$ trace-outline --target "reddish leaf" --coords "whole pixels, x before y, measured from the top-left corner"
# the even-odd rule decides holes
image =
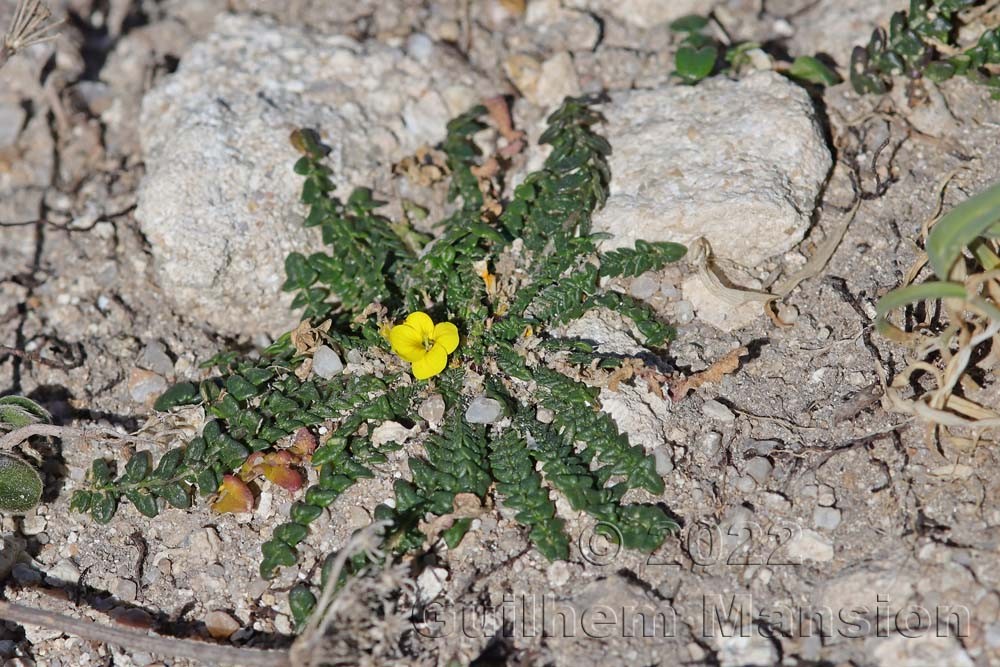
[[[318,445],[317,438],[308,428],[302,427],[296,433],[293,443],[289,449],[290,451],[300,457],[310,457]]]
[[[219,490],[217,499],[212,505],[212,509],[218,513],[247,513],[252,511],[253,505],[253,495],[250,489],[244,481],[235,475],[227,474],[224,478]]]
[[[265,463],[262,467],[262,471],[265,478],[271,482],[293,493],[301,489],[304,485],[305,481],[301,473],[287,465],[276,465]]]

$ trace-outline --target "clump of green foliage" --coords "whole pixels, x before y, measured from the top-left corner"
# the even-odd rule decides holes
[[[675,58],[675,73],[684,84],[694,84],[712,75],[723,73],[736,74],[749,63],[749,52],[762,46],[755,42],[724,43],[712,36],[707,29],[710,23],[708,18],[698,15],[688,15],[675,20],[670,25],[670,30],[683,36]],[[828,86],[838,84],[841,80],[837,73],[817,58],[812,56],[798,56],[791,63],[783,62],[774,63],[776,70],[801,83]]]
[[[21,457],[11,451],[1,451],[0,456],[0,511],[14,513],[23,513],[31,510],[39,503],[43,490],[43,484],[40,476],[35,467]],[[24,397],[11,395],[0,397],[0,436],[36,424],[47,424],[51,422],[51,415],[36,402]]]
[[[993,28],[985,30],[971,47],[958,44],[959,30],[963,27],[962,12],[983,4],[983,0],[911,0],[908,12],[897,12],[891,18],[888,32],[881,28],[875,29],[866,47],[856,46],[852,53],[850,79],[853,87],[859,94],[872,93],[882,94],[888,90],[893,76],[904,75],[912,80],[926,76],[937,83],[956,76],[964,76],[991,89],[993,98],[1000,98],[1000,76],[989,70],[990,66],[1000,64],[1000,30]]]
[[[264,545],[260,573],[266,578],[297,561],[296,548],[323,511],[359,479],[373,476],[397,443],[374,446],[372,429],[388,419],[410,424],[420,421],[418,405],[437,393],[447,406],[440,425],[423,443],[426,456],[409,458],[410,478],[395,482],[395,503],[375,507],[374,518],[392,522],[385,545],[397,552],[418,550],[427,538],[418,525],[427,516],[453,513],[457,494],[472,494],[484,502],[491,493],[513,510],[536,548],[549,560],[569,557],[569,541],[549,491],[558,490],[575,510],[586,511],[610,527],[625,547],[652,552],[677,525],[660,504],[622,502],[627,491],[638,488],[656,497],[665,489],[651,456],[630,441],[600,408],[599,389],[578,379],[583,368],[613,368],[623,360],[600,354],[588,341],[559,337],[556,328],[597,308],[612,309],[630,320],[651,347],[664,346],[674,333],[645,302],[602,286],[607,278],[637,276],[681,259],[686,249],[678,244],[638,242],[635,247],[600,253],[590,217],[608,196],[610,144],[593,130],[601,119],[585,99],[568,99],[551,117],[541,141],[553,146],[543,168],[525,178],[499,212],[476,168],[485,160],[473,140],[485,111],[480,106],[452,121],[441,147],[451,176],[450,196],[459,205],[439,226],[440,235],[422,247],[413,243],[415,235],[376,212],[381,205],[366,189],[356,189],[345,202],[335,198],[324,149],[310,132],[295,132],[293,142],[303,154],[293,168],[304,178],[301,201],[310,208],[304,224],[319,230],[330,252],[287,257],[285,290],[294,292],[294,306],[303,309],[310,335],[341,352],[364,351],[368,357],[390,361],[384,373],[344,373],[327,380],[301,372],[309,358],[289,332],[255,358],[224,355],[212,360],[220,374],[199,384],[180,384],[163,395],[156,409],[199,403],[211,418],[199,437],[166,453],[154,467],[147,453],[135,454],[116,477],[105,460],[94,461],[89,487],[74,494],[73,507],[108,522],[122,497],[151,517],[160,509],[159,498],[176,507],[187,508],[195,488],[207,496],[254,454],[279,451],[304,432],[325,433],[306,461],[318,469],[318,479],[292,506],[288,518]],[[457,326],[463,337],[446,370],[427,381],[415,381],[392,354],[384,334],[387,326],[418,310]],[[501,403],[508,418],[491,425],[469,422],[465,415],[472,399],[485,395]],[[306,587],[293,590],[293,610],[300,621],[316,600]],[[441,536],[450,547],[459,544],[472,520],[458,517]],[[535,415],[546,407],[555,417],[544,424]]]

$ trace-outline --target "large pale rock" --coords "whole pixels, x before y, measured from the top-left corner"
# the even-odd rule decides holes
[[[155,259],[157,280],[183,313],[224,333],[278,333],[293,323],[289,296],[279,292],[284,278],[283,260],[290,251],[308,252],[319,248],[318,232],[301,227],[298,200],[302,180],[291,169],[297,157],[287,138],[298,127],[315,127],[331,150],[329,161],[341,196],[357,185],[378,185],[387,179],[389,165],[424,144],[442,140],[446,122],[490,92],[491,88],[454,57],[426,42],[410,53],[374,42],[362,43],[340,36],[327,36],[279,26],[267,20],[241,16],[219,16],[214,33],[190,49],[176,74],[145,96],[140,130],[147,168],[136,213]]]
[[[692,87],[675,86],[614,94],[606,109],[608,138],[612,144],[610,197],[605,208],[594,217],[594,230],[613,233],[609,246],[631,245],[636,239],[688,242],[704,235],[717,255],[749,267],[789,250],[804,237],[819,192],[832,164],[813,106],[804,90],[772,72],[757,72],[738,82],[719,77]]]

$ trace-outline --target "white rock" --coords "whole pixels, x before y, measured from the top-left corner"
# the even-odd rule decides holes
[[[929,665],[944,667],[973,667],[975,663],[957,638],[951,635],[937,636],[934,631],[924,629],[917,632],[915,636],[909,637],[897,632],[890,632],[888,638],[878,642],[872,652],[879,667],[923,667]]]
[[[842,517],[840,510],[832,507],[815,507],[813,514],[813,523],[816,528],[831,530],[835,530],[841,522]]]
[[[467,109],[470,101],[493,92],[481,77],[447,51],[412,43],[419,60],[378,42],[357,43],[347,37],[278,26],[265,19],[223,13],[216,21],[215,32],[189,50],[176,73],[144,96],[140,132],[147,171],[140,188],[136,216],[154,255],[157,280],[181,312],[224,333],[281,333],[298,320],[289,308],[291,294],[281,293],[285,258],[290,251],[310,252],[323,246],[317,231],[301,227],[302,207],[298,203],[303,180],[291,170],[298,155],[287,140],[292,129],[315,127],[331,150],[328,160],[342,197],[355,185],[384,185],[389,165],[423,145],[443,139],[446,121]]]
[[[702,411],[705,416],[711,419],[726,423],[731,423],[735,421],[735,415],[726,405],[715,399],[706,400],[702,407]]]
[[[610,415],[622,433],[627,435],[632,445],[639,445],[648,451],[670,447],[665,430],[664,420],[670,409],[669,403],[643,388],[621,384],[615,392],[603,388],[599,396],[603,411]]]
[[[418,415],[423,419],[432,424],[440,423],[443,418],[446,406],[443,397],[439,394],[432,394],[422,403],[418,409]]]
[[[561,104],[566,96],[580,96],[581,90],[577,74],[570,54],[564,51],[556,54],[539,64],[529,57],[517,56],[508,59],[507,70],[515,84],[529,101],[545,108],[550,108]]]
[[[174,370],[174,363],[167,354],[163,344],[157,341],[146,344],[137,361],[138,366],[163,376],[168,376],[173,374]]]
[[[759,484],[762,485],[766,483],[770,477],[774,467],[770,460],[765,457],[755,457],[745,464],[743,471]]]
[[[329,379],[341,373],[344,369],[344,365],[338,354],[326,345],[321,345],[314,353],[312,370],[316,375],[325,379]]]
[[[660,283],[654,276],[647,274],[643,274],[633,280],[629,288],[631,295],[639,299],[648,299],[654,295],[660,287]]]
[[[466,421],[472,424],[492,424],[499,420],[503,413],[503,405],[497,400],[483,396],[478,396],[470,402],[465,414]]]
[[[429,567],[423,570],[417,578],[416,583],[418,597],[422,603],[426,603],[435,600],[444,588],[444,582],[447,581],[449,574],[446,569],[438,567]]]
[[[709,458],[714,457],[719,451],[721,444],[722,437],[720,433],[714,431],[706,433],[700,440],[699,447],[700,452]]]
[[[737,631],[734,636],[729,637],[721,636],[717,637],[718,651],[718,664],[722,667],[763,667],[777,664],[778,654],[776,648],[770,640],[756,632],[750,632],[748,636],[743,636]]]
[[[748,325],[756,319],[765,315],[760,302],[749,301],[738,304],[733,304],[724,300],[709,290],[701,276],[697,274],[692,274],[683,279],[682,286],[684,297],[691,305],[699,320],[707,323],[725,332],[730,332]]]
[[[608,120],[607,135],[613,149],[610,164],[613,175],[608,203],[594,218],[594,232],[610,232],[615,237],[605,242],[608,247],[630,246],[638,239],[687,243],[704,235],[717,255],[748,267],[785,252],[800,242],[809,225],[816,199],[832,163],[812,102],[804,90],[774,72],[757,72],[737,82],[721,77],[691,87],[673,86],[616,93],[604,110]]]
[[[74,561],[65,558],[58,561],[57,563],[47,570],[46,578],[58,583],[70,584],[76,585],[80,577],[81,571]]]
[[[387,421],[374,428],[371,435],[372,444],[377,448],[389,442],[394,442],[398,444],[404,444],[418,429],[410,429],[395,421]]]
[[[659,447],[653,451],[654,460],[657,474],[661,475],[666,475],[674,470],[674,463],[670,451],[665,447]]]
[[[832,542],[815,531],[808,529],[803,529],[787,542],[786,552],[794,562],[802,562],[809,561],[824,562],[832,560],[834,555],[834,550]]]

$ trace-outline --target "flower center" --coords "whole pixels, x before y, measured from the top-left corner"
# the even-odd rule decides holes
[[[433,348],[434,344],[434,340],[430,337],[424,336],[422,342],[423,348],[424,346],[425,351],[429,351]]]

